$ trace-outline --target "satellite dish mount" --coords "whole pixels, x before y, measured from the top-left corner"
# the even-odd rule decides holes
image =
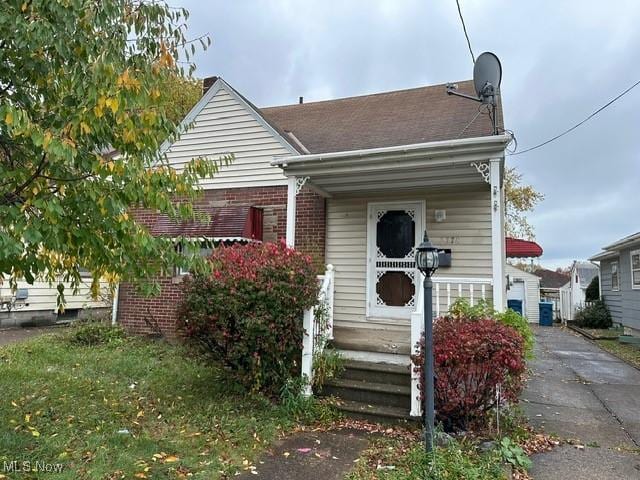
[[[490,52],[484,52],[475,60],[473,80],[477,97],[457,92],[457,85],[453,84],[447,84],[447,94],[469,99],[487,105],[491,110],[491,116],[493,127],[493,133],[498,135],[495,112],[496,114],[497,97],[499,92],[502,74],[502,69],[501,64],[497,56]]]

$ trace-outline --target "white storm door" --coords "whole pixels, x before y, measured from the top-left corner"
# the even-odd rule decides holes
[[[368,209],[368,220],[367,317],[384,318],[409,319],[416,307],[417,289],[420,284],[415,262],[415,248],[421,241],[424,228],[424,202],[400,202],[370,203]]]

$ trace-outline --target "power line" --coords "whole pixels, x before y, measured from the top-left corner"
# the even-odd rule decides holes
[[[467,43],[469,51],[471,55],[472,61],[475,65],[475,57],[472,48],[468,33],[466,27],[465,22],[463,17],[459,0],[456,0],[457,7],[459,15],[462,25],[464,33]]]
[[[636,82],[614,98],[581,121],[559,134],[543,142],[534,146],[518,152],[508,153],[509,156],[518,155],[526,153],[546,145],[554,141],[571,132],[579,127],[621,98],[637,86],[640,85],[640,80]]]

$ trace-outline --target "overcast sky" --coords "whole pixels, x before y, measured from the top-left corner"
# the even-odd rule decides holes
[[[458,17],[455,0],[340,0],[206,1],[182,0],[180,4],[191,10],[189,37],[209,32],[214,45],[196,57],[198,77],[220,75],[259,107],[296,102],[299,95],[310,101],[402,89],[472,78],[472,63]],[[520,150],[532,146],[569,127],[640,79],[640,2],[636,0],[562,1],[460,0],[475,55],[490,49],[500,57],[503,67],[502,91],[506,126],[515,132]],[[525,180],[547,196],[530,218],[543,249],[542,265],[555,268],[596,253],[604,245],[640,229],[640,86],[584,126],[547,147],[506,160],[522,172]]]

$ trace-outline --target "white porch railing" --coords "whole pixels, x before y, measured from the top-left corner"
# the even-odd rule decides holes
[[[452,304],[459,298],[466,298],[473,307],[480,300],[486,300],[488,291],[491,291],[492,279],[488,278],[437,277],[432,277],[433,287],[433,312],[434,318],[444,315],[448,312]],[[424,329],[424,306],[422,276],[420,274],[416,299],[416,311],[411,314],[411,338],[412,354],[416,356],[419,352],[416,346],[422,336]],[[422,406],[419,400],[419,377],[411,363],[411,416],[418,416],[422,415]]]
[[[304,394],[309,397],[312,393],[311,387],[313,378],[313,358],[314,352],[323,350],[326,344],[327,340],[333,339],[334,283],[334,268],[330,263],[327,267],[324,275],[319,275],[318,279],[320,286],[317,305],[324,309],[322,322],[317,314],[318,310],[317,306],[304,311],[303,322],[304,331],[301,370],[302,377],[307,379]]]

